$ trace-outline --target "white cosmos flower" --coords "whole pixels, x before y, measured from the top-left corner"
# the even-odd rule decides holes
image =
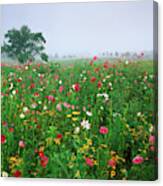
[[[36,105],[38,104],[34,103],[30,106],[34,109],[38,106]]]
[[[92,116],[92,112],[88,111],[86,111],[86,113],[88,116]]]
[[[62,84],[62,80],[59,80],[59,84],[61,85]]]
[[[16,94],[16,90],[13,90],[12,93],[14,96]]]
[[[85,129],[89,130],[90,128],[90,124],[88,120],[84,120],[81,122],[81,126]]]
[[[42,104],[42,101],[38,101],[38,104]]]
[[[129,63],[128,59],[127,61],[126,59],[125,64],[128,65]]]
[[[2,177],[8,177],[8,173],[4,171],[2,173]]]
[[[74,131],[75,134],[78,134],[80,131],[80,127],[76,127]]]
[[[47,106],[45,105],[43,108],[43,110],[47,110]]]
[[[24,117],[26,116],[22,113],[18,116],[22,119],[26,118]]]
[[[29,110],[28,107],[23,107],[23,112],[27,112]]]

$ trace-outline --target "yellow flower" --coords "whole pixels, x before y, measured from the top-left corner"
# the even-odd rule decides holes
[[[78,169],[77,172],[75,174],[75,178],[80,178],[80,171]]]
[[[92,144],[92,140],[91,139],[87,139],[87,144],[91,146]]]
[[[46,147],[42,146],[39,148],[39,151],[43,152],[45,148]]]
[[[77,121],[79,119],[75,117],[74,118],[73,116],[72,121]]]
[[[101,144],[100,147],[105,148],[107,148],[107,145],[105,144]]]
[[[110,174],[112,178],[113,177],[116,176],[116,173],[113,169]]]
[[[78,111],[73,111],[72,114],[75,115],[80,115],[80,112]]]
[[[71,118],[73,116],[71,114],[67,114],[67,118]]]
[[[94,165],[98,165],[97,160],[94,160]]]
[[[55,144],[60,145],[61,141],[60,143],[60,139],[56,138],[54,140]]]

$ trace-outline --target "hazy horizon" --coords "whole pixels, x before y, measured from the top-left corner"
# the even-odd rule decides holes
[[[56,52],[60,55],[66,55],[70,54],[75,55],[83,55],[87,54],[94,55],[105,51],[112,52],[118,51],[119,52],[131,51],[135,52],[146,51],[152,51],[153,49],[153,0],[145,0],[143,1],[110,2],[78,3],[60,3],[28,4],[6,5],[1,5],[2,15],[1,25],[2,31],[1,42],[3,41],[5,33],[10,29],[14,28],[18,29],[23,25],[28,25],[32,32],[42,32],[47,42],[45,46],[46,52],[50,55],[55,55]]]

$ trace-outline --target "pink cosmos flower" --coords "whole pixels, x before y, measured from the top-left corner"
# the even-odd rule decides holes
[[[110,159],[108,162],[108,165],[112,167],[115,167],[116,165],[116,161],[114,159]]]
[[[20,140],[19,142],[19,146],[20,148],[24,148],[25,146],[25,144],[23,140]]]
[[[50,101],[55,102],[55,98],[51,95],[45,97]]]
[[[64,107],[69,108],[72,106],[68,103],[66,102],[63,103]]]
[[[96,56],[94,56],[93,59],[95,61],[99,58]]]
[[[88,158],[85,159],[87,165],[91,167],[95,166],[94,165],[94,163],[92,159]]]
[[[155,146],[150,146],[150,151],[155,151]]]
[[[61,104],[59,102],[56,106],[56,109],[61,112],[62,110]]]
[[[64,89],[64,87],[62,86],[59,87],[59,91],[61,94]]]
[[[102,134],[107,134],[108,132],[108,128],[107,128],[103,126],[101,126],[99,132]]]
[[[132,159],[133,164],[139,164],[143,163],[144,159],[142,156],[138,155],[135,157],[134,157],[133,161]]]
[[[149,142],[150,144],[154,144],[155,142],[155,136],[153,135],[152,134],[149,138]]]

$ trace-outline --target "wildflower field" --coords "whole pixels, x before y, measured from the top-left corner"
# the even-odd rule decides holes
[[[85,179],[120,179],[155,180],[157,177],[157,169],[156,120],[154,111],[155,83],[155,77],[152,61],[119,61],[111,62],[95,57],[91,60],[84,59],[80,60],[64,62],[41,64],[10,65],[2,65],[1,70],[2,79],[1,82],[1,118],[2,122],[1,127],[1,176],[28,177],[64,178]]]

